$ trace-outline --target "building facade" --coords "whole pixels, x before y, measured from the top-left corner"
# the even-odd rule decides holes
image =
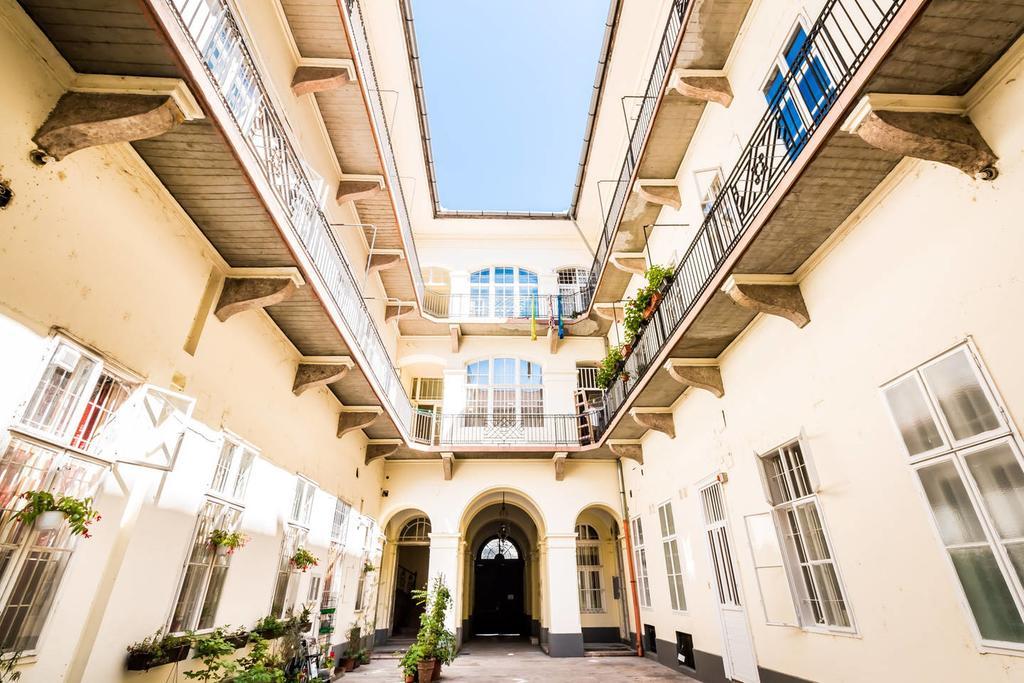
[[[316,0],[0,0],[0,54],[10,73],[0,116],[0,417],[0,648],[27,681],[159,681],[199,665],[191,659],[141,672],[125,670],[126,647],[154,633],[202,633],[310,612],[309,638],[332,664],[358,637],[378,647],[416,632],[414,590],[441,576],[454,595],[450,624],[460,640],[517,634],[561,658],[620,643],[700,681],[1020,680],[1024,675],[1024,380],[1016,344],[1024,174],[1024,9],[1018,3],[939,0],[618,0],[612,1],[574,200],[566,215],[446,212],[437,201],[411,0]],[[102,515],[87,537],[16,520],[28,491],[90,499]],[[656,264],[668,269],[648,313],[632,307]],[[244,533],[245,547],[224,555],[210,541],[213,531]],[[291,560],[303,548],[319,561],[304,571]]]

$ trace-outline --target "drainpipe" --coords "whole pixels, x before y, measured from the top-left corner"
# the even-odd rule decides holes
[[[642,657],[644,653],[642,641],[642,627],[639,606],[636,569],[634,565],[634,557],[630,532],[628,505],[625,490],[623,469],[621,459],[616,459],[619,482],[623,521],[623,532],[626,543],[627,561],[630,572],[630,584],[635,624],[635,636],[636,640],[635,647],[637,656]]]

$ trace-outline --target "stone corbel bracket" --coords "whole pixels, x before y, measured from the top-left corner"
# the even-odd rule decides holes
[[[340,438],[352,431],[362,429],[369,426],[378,419],[383,412],[382,406],[374,406],[345,406],[340,410],[337,432],[337,437]]]
[[[293,76],[291,86],[293,93],[297,96],[336,89],[350,83],[357,83],[357,77],[354,64],[351,59],[331,58],[304,58],[300,59]]]
[[[396,453],[403,442],[399,439],[382,439],[378,440],[369,440],[366,445],[364,464],[369,465],[376,460],[386,458]]]
[[[548,328],[547,337],[548,345],[550,354],[555,355],[558,350],[560,339],[556,328],[550,327]]]
[[[640,440],[624,440],[610,439],[607,443],[612,453],[620,458],[631,459],[643,466],[643,448]]]
[[[759,313],[782,317],[794,323],[797,327],[802,328],[811,321],[799,285],[792,276],[782,275],[764,275],[732,274],[723,285],[722,289],[736,304]]]
[[[666,434],[669,438],[674,439],[676,435],[673,415],[671,410],[656,408],[633,408],[629,410],[629,415],[638,426]]]
[[[368,199],[386,191],[386,185],[384,177],[380,175],[350,175],[346,174],[341,177],[336,195],[336,202],[340,205],[346,202]]]
[[[888,94],[873,93],[863,96],[842,126],[842,130],[858,136],[869,144],[880,149],[902,155],[949,165],[972,177],[983,180],[993,180],[998,174],[995,164],[998,159],[969,117],[963,96],[947,96]]]
[[[565,469],[568,456],[568,452],[557,452],[553,454],[552,462],[554,463],[555,481],[563,481],[565,478]]]
[[[678,211],[681,207],[681,197],[678,185],[675,180],[637,179],[634,188],[636,194],[648,203],[660,206],[667,206]]]
[[[373,273],[393,268],[405,259],[405,253],[400,249],[373,249],[370,253],[368,261],[368,273],[372,275]]]
[[[724,397],[724,386],[718,361],[714,359],[707,359],[671,358],[664,364],[663,368],[670,376],[674,380],[682,384],[707,391],[719,398]]]
[[[462,336],[461,328],[459,324],[454,324],[449,324],[449,329],[450,347],[451,353],[458,353],[460,349]]]
[[[180,79],[89,74],[74,74],[65,93],[32,138],[38,148],[31,156],[38,163],[45,163],[48,158],[60,160],[72,153],[88,147],[150,138],[166,133],[185,121],[204,118],[204,113],[184,82]]]
[[[647,261],[645,255],[641,252],[612,252],[609,258],[609,263],[620,271],[631,274],[643,274],[647,268]]]
[[[728,79],[723,70],[674,69],[671,75],[669,83],[669,89],[674,89],[682,96],[708,102],[714,102],[728,108],[733,100],[733,93]]]
[[[593,312],[600,318],[614,322],[622,323],[624,319],[624,307],[622,304],[602,303],[595,303],[593,306]]]
[[[293,387],[293,393],[298,396],[310,389],[321,386],[325,386],[340,380],[354,367],[354,363],[349,356],[309,356],[300,358],[296,371]]]
[[[298,288],[304,285],[304,281],[298,269],[293,267],[282,268],[230,268],[226,274],[219,298],[214,310],[216,317],[223,322],[237,313],[276,304],[292,296]]]
[[[386,304],[385,311],[385,324],[393,320],[397,321],[402,317],[417,311],[417,305],[415,301],[390,301]]]
[[[450,452],[444,452],[440,453],[443,477],[445,481],[449,481],[453,479],[454,465],[454,459],[455,461],[454,453]]]

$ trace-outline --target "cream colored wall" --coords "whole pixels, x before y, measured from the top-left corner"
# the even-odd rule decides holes
[[[988,184],[941,165],[907,159],[852,218],[845,232],[822,251],[822,259],[799,276],[812,322],[802,330],[779,318],[760,316],[720,358],[726,394],[721,400],[691,388],[674,406],[676,440],[651,432],[644,440],[645,466],[626,465],[631,513],[643,516],[654,608],[641,610],[644,622],[656,625],[660,637],[672,641],[675,629],[693,633],[696,649],[719,654],[722,650],[697,484],[720,470],[729,474],[724,488],[736,562],[759,665],[812,680],[1016,680],[1024,676],[1021,657],[979,653],[959,591],[880,394],[879,386],[969,337],[974,340],[1016,424],[1024,417],[1024,382],[1017,339],[1024,330],[1015,309],[1024,292],[1019,276],[1019,255],[1024,246],[1017,226],[1024,204],[1017,189],[1024,178],[1024,133],[1017,123],[1024,98],[1019,64],[971,112],[971,118],[999,157],[999,179]],[[819,499],[857,630],[855,635],[831,635],[766,624],[743,518],[768,511],[754,457],[802,434],[821,481]],[[689,611],[683,616],[669,611],[655,506],[667,499],[674,503]]]
[[[28,162],[32,136],[62,92],[46,68],[4,21],[0,22],[0,56],[19,75],[5,91],[5,115],[0,122],[0,147],[8,151],[0,171],[16,195],[0,216],[3,232],[0,266],[0,335],[5,354],[0,355],[0,412],[5,424],[36,384],[51,327],[59,326],[138,374],[144,381],[168,388],[175,373],[184,376],[186,394],[196,399],[193,428],[187,436],[174,471],[165,475],[120,464],[106,477],[97,505],[104,515],[92,539],[80,543],[61,586],[35,658],[24,670],[25,682],[67,680],[112,681],[121,679],[125,646],[167,623],[194,520],[218,453],[217,432],[226,428],[260,448],[261,458],[252,475],[242,530],[254,537],[252,543],[238,554],[229,573],[217,622],[247,625],[268,611],[280,545],[281,523],[291,506],[295,471],[310,477],[322,488],[316,499],[309,546],[323,559],[337,494],[368,515],[377,513],[382,466],[362,466],[362,434],[335,438],[338,403],[324,388],[296,397],[290,392],[298,354],[262,312],[244,312],[223,323],[209,317],[195,357],[182,350],[210,272],[222,263],[127,144],[89,149],[40,168]],[[353,581],[346,579],[343,609],[351,609]],[[303,599],[310,575],[305,575],[298,594]],[[162,680],[165,670],[152,672],[148,679]]]

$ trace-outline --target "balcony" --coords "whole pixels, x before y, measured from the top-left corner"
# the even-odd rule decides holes
[[[576,415],[568,414],[513,414],[491,413],[438,414],[426,411],[417,411],[415,418],[415,439],[417,443],[443,448],[462,447],[542,450],[550,448],[578,449],[594,444],[602,413],[596,409]]]

